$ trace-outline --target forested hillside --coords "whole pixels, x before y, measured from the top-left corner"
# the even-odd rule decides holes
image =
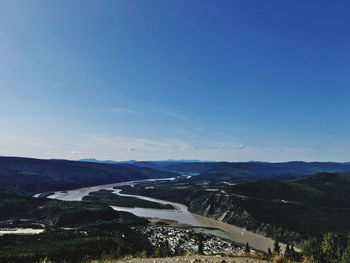
[[[155,178],[164,178],[176,176],[178,174],[131,165],[125,166],[117,164],[111,164],[84,162],[61,160],[47,160],[27,158],[9,157],[0,157],[0,188],[3,192],[14,193],[25,195],[31,195],[38,192],[43,192],[57,190],[65,190],[87,186],[99,185],[127,181]]]

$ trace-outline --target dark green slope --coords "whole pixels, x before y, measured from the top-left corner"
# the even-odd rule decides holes
[[[350,163],[320,162],[305,162],[299,161],[280,163],[256,162],[217,162],[195,161],[131,161],[129,162],[121,163],[113,162],[126,167],[130,165],[134,166],[151,168],[156,170],[183,173],[192,173],[201,174],[202,178],[214,180],[216,178],[220,180],[224,179],[228,179],[228,180],[251,177],[264,177],[280,175],[302,175],[323,172],[350,172]],[[92,162],[95,160],[84,160],[87,161]],[[105,161],[111,163],[113,161]]]
[[[26,197],[1,193],[0,194],[0,225],[7,226],[31,225],[42,224],[47,228],[66,227],[77,227],[87,225],[94,225],[106,222],[113,222],[121,224],[141,224],[146,221],[131,214],[124,212],[118,212],[106,205],[100,203],[84,202],[71,202],[39,198]]]
[[[134,161],[136,162],[131,162],[130,164],[141,167],[146,167],[162,171],[166,171],[180,173],[186,173],[184,174],[193,173],[198,174],[209,170],[215,168],[228,164],[228,162],[212,162],[192,161]]]
[[[191,212],[216,219],[279,239],[282,241],[299,242],[311,236],[316,236],[326,232],[332,231],[346,233],[350,233],[350,174],[322,173],[307,175],[289,180],[272,179],[249,183],[233,185],[216,181],[202,181],[186,180],[171,182],[158,182],[150,189],[147,184],[138,185],[133,188],[126,186],[122,188],[129,193],[135,193],[186,204]]]
[[[275,163],[251,162],[246,162],[244,163],[228,163],[204,172],[198,177],[192,180],[229,181],[227,182],[242,183],[256,181],[268,178],[292,178],[297,176],[323,172],[341,173],[346,172],[350,172],[350,163],[316,162],[297,162]]]
[[[237,185],[232,186],[226,190],[229,193],[233,193],[248,196],[254,198],[268,200],[283,200],[297,204],[330,207],[334,208],[345,207],[350,207],[350,174],[320,173],[312,175],[305,176],[292,180],[265,180],[257,182]]]
[[[154,178],[164,178],[177,176],[177,174],[129,165],[125,166],[117,164],[110,164],[86,162],[61,160],[45,160],[28,158],[6,157],[0,157],[0,188],[4,191],[28,195],[38,192],[43,192],[57,190],[64,190],[87,186],[99,185],[104,184],[126,181]]]
[[[127,212],[118,212],[103,204],[84,202],[71,202],[19,196],[0,193],[0,228],[11,228],[22,227],[41,228],[45,226],[46,231],[36,235],[8,235],[0,236],[0,262],[21,262],[26,263],[41,262],[46,258],[45,262],[71,262],[77,263],[109,257],[117,259],[126,255],[139,253],[144,250],[148,253],[153,252],[153,246],[142,236],[128,226],[146,224],[147,220],[139,218]]]
[[[211,169],[212,169],[224,166],[224,165],[229,164],[226,162],[183,162],[185,163],[180,163],[168,164],[165,168],[166,170],[171,171],[183,173],[202,173]]]
[[[305,176],[292,180],[267,180],[251,183],[229,186],[221,192],[209,193],[205,193],[191,202],[189,206],[191,211],[215,218],[219,218],[226,213],[223,220],[229,223],[247,228],[254,231],[265,233],[266,235],[291,241],[295,240],[298,241],[309,236],[331,231],[346,233],[350,233],[350,178],[349,174],[320,173],[312,175]]]

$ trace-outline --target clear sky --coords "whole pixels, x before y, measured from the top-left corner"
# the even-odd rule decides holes
[[[173,0],[75,1],[1,0],[0,5],[0,155],[74,159],[89,158],[120,160],[144,160],[189,159],[241,161],[257,160],[264,161],[313,160],[350,161],[350,1],[240,0]]]

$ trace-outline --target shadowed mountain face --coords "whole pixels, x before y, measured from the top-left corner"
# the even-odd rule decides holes
[[[16,193],[26,195],[30,195],[37,192],[43,192],[57,190],[64,190],[82,187],[127,181],[154,178],[165,178],[177,176],[177,174],[168,172],[155,170],[150,168],[139,167],[130,164],[126,165],[85,162],[61,160],[46,160],[26,158],[8,157],[0,157],[0,190],[10,193]]]
[[[152,188],[147,184],[140,184],[133,187],[127,186],[121,188],[128,193],[138,194],[171,201],[182,203],[188,206],[190,212],[212,218],[278,239],[284,242],[301,242],[311,236],[316,236],[326,232],[333,232],[350,233],[350,173],[317,173],[317,174],[298,176],[292,179],[271,179],[233,185],[221,181],[195,180],[202,176],[197,176],[190,179],[167,182],[157,182],[152,184]]]
[[[132,161],[126,162],[100,161],[93,159],[85,159],[84,162],[115,163],[127,167],[130,165],[134,166],[151,168],[156,170],[180,173],[189,174],[200,174],[199,180],[222,180],[234,182],[243,182],[256,181],[260,179],[279,177],[289,178],[298,175],[303,175],[324,172],[334,172],[339,173],[346,172],[350,172],[350,163],[320,162],[307,162],[297,161],[281,163],[255,162],[216,162],[194,161]]]
[[[297,162],[275,163],[253,162],[247,162],[245,163],[223,163],[219,166],[204,172],[198,177],[193,179],[195,180],[226,181],[236,183],[241,183],[270,178],[293,178],[298,176],[323,172],[330,172],[335,173],[350,172],[350,163],[317,162]]]
[[[350,215],[350,173],[341,174],[331,173],[321,173],[317,174],[302,176],[292,180],[264,180],[256,182],[229,186],[225,188],[221,191],[204,193],[197,198],[194,198],[189,205],[190,211],[218,219],[219,218],[226,222],[236,225],[286,241],[299,241],[310,236],[318,235],[325,232],[333,232],[349,233],[350,229],[349,225]]]
[[[141,167],[145,167],[163,171],[175,172],[180,173],[194,173],[198,174],[214,168],[220,167],[226,164],[230,164],[227,162],[204,162],[196,160],[177,160],[155,161],[134,161],[118,162],[109,160],[101,161],[94,159],[82,159],[81,161],[87,162],[106,163],[113,163],[122,165],[126,165],[130,164]]]
[[[44,160],[27,158],[7,157],[0,157],[0,190],[10,193],[15,193],[25,195],[30,195],[37,192],[44,192],[58,190],[64,190],[82,187],[142,179],[174,177],[178,174],[171,171],[183,173],[196,173],[201,175],[192,178],[193,182],[206,180],[214,182],[226,181],[236,183],[242,183],[256,181],[268,178],[293,178],[299,175],[309,174],[321,172],[350,172],[350,163],[312,162],[313,163],[302,162],[272,163],[253,162],[239,163],[217,162],[144,162],[122,163],[103,163],[76,161],[58,160]]]
[[[236,185],[228,187],[227,192],[260,200],[284,200],[284,203],[290,203],[300,205],[313,207],[317,206],[321,207],[340,208],[350,208],[350,173],[337,174],[335,173],[319,173],[317,174],[302,176],[293,180],[263,180],[258,182]]]

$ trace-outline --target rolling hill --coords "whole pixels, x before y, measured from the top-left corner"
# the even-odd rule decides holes
[[[100,203],[86,202],[71,202],[39,198],[27,197],[9,194],[0,193],[0,210],[2,211],[0,215],[0,226],[10,226],[12,227],[36,225],[43,225],[47,228],[68,227],[75,227],[87,225],[95,225],[104,222],[115,222],[121,224],[141,224],[147,222],[145,220],[126,212],[119,212],[114,210],[108,206]]]
[[[108,160],[102,161],[94,159],[82,159],[81,161],[87,162],[106,163],[111,163],[118,164],[126,166],[129,164],[131,164],[135,166],[144,167],[150,168],[162,171],[166,171],[180,173],[193,173],[197,174],[202,173],[208,170],[222,166],[229,163],[227,162],[209,162],[194,160],[176,160],[154,161],[138,161],[130,160],[132,161],[119,162]]]
[[[127,167],[130,165],[139,167],[155,169],[155,170],[189,174],[200,174],[199,179],[208,180],[223,180],[239,182],[255,181],[263,178],[272,177],[282,177],[289,178],[296,175],[303,175],[322,172],[350,172],[350,163],[322,162],[308,162],[296,161],[280,163],[258,162],[218,162],[196,161],[186,161],[182,160],[176,161],[130,161],[124,162],[104,161],[100,161],[93,159],[84,159],[83,162],[108,163],[112,163]]]
[[[38,192],[43,192],[57,190],[65,190],[88,186],[99,185],[118,182],[154,178],[164,178],[178,176],[174,173],[156,170],[149,168],[141,167],[130,164],[126,165],[74,161],[62,160],[47,160],[27,158],[11,157],[0,157],[0,188],[3,192],[14,193],[25,195],[31,195]]]
[[[233,185],[220,181],[197,180],[200,176],[185,180],[170,182],[158,182],[150,189],[147,184],[141,184],[132,188],[128,186],[121,188],[128,193],[138,194],[186,204],[191,212],[212,218],[262,234],[284,242],[294,242],[298,243],[312,236],[319,236],[326,232],[333,232],[350,233],[350,177],[350,173],[318,173],[310,175],[300,175],[291,179],[270,179]]]
[[[223,163],[219,166],[201,173],[200,176],[193,179],[196,180],[225,181],[235,183],[242,183],[256,181],[269,178],[293,178],[299,175],[304,175],[324,172],[337,173],[350,172],[350,163],[321,162],[306,162],[296,161],[294,162],[277,163],[257,162],[251,162]]]
[[[266,180],[250,183],[227,186],[220,191],[212,192],[201,192],[198,197],[194,198],[189,204],[190,211],[206,216],[221,220],[225,222],[239,226],[285,241],[300,241],[311,236],[319,235],[326,232],[331,232],[350,233],[350,194],[350,174],[322,173],[303,176],[290,180]]]

